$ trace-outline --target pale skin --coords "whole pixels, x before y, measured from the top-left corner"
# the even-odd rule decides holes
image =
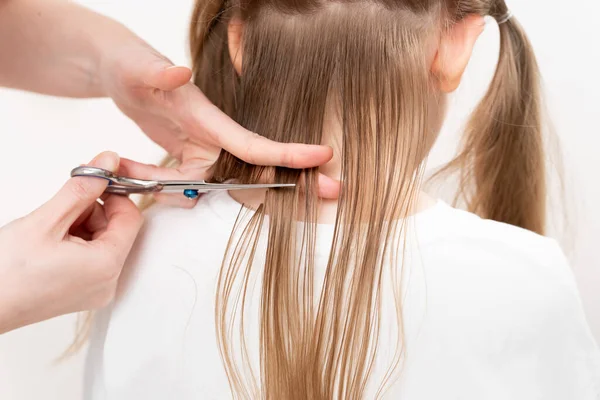
[[[113,153],[103,153],[89,164],[147,179],[204,179],[210,177],[210,168],[223,148],[249,163],[296,168],[320,166],[332,158],[331,147],[275,143],[244,129],[218,110],[190,81],[191,71],[186,67],[176,66],[119,23],[70,2],[55,0],[0,0],[0,86],[27,90],[56,96],[79,97],[108,97],[152,139],[181,161],[178,169],[166,169],[122,159]],[[103,204],[96,201],[103,193],[106,183],[95,179],[73,178],[49,201],[30,214],[0,229],[0,333],[66,313],[99,308],[112,300],[122,267],[142,224],[142,216],[132,202],[124,197],[106,197]],[[319,179],[320,195],[326,198],[336,198],[340,183],[323,175]],[[196,203],[180,196],[164,196],[158,200],[191,208]]]
[[[485,22],[483,17],[476,15],[470,15],[452,26],[450,30],[439,36],[431,37],[429,57],[431,73],[436,79],[438,89],[445,94],[454,92],[459,86],[472,54],[475,43],[485,28]],[[335,180],[341,180],[341,147],[342,127],[338,120],[326,117],[324,124],[323,144],[331,147],[334,151],[333,157],[319,168],[321,174]],[[238,74],[242,75],[243,43],[244,22],[234,17],[230,22],[228,28],[228,37],[229,51],[232,62]],[[252,208],[257,208],[264,200],[265,192],[261,190],[246,191],[233,191],[229,194],[238,202]],[[337,199],[325,198],[320,202],[318,223],[333,224],[336,219]],[[413,213],[429,208],[435,204],[435,200],[422,191],[417,199]],[[302,207],[298,212],[302,213]]]

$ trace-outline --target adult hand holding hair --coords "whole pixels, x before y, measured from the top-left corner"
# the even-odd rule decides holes
[[[106,61],[112,65],[106,69],[108,75],[103,77],[107,93],[122,111],[138,124],[147,135],[181,163],[177,168],[166,168],[147,165],[124,159],[122,165],[122,173],[139,178],[152,180],[169,179],[173,180],[206,179],[211,178],[211,168],[223,149],[250,164],[269,166],[281,166],[293,168],[306,168],[324,164],[333,156],[333,150],[326,146],[275,142],[241,127],[209,101],[198,87],[190,81],[192,73],[188,68],[175,65],[145,44],[136,43],[129,49],[123,47],[124,55],[115,54],[113,59]],[[337,198],[340,183],[320,174],[319,185],[321,198]],[[159,201],[190,208],[196,202],[179,195],[163,195],[155,195]]]
[[[210,169],[223,149],[248,163],[269,166],[280,166],[294,168],[307,168],[322,165],[332,158],[333,150],[328,146],[280,143],[265,138],[240,126],[218,108],[191,82],[192,72],[188,67],[177,66],[120,23],[71,2],[56,0],[20,0],[0,3],[0,86],[9,87],[57,96],[76,97],[108,97],[152,139],[180,162],[178,169],[159,168],[128,161],[124,162],[124,172],[134,174],[141,179],[210,179]],[[337,197],[339,182],[320,176],[322,197]],[[168,201],[190,206],[196,203],[180,196],[167,196]]]
[[[29,215],[0,228],[0,334],[13,329],[63,314],[102,307],[112,300],[122,267],[142,224],[142,216],[133,202],[124,196],[106,196],[102,204],[97,201],[107,185],[107,180],[76,177],[70,179],[54,197]],[[96,157],[89,165],[115,171],[118,167],[119,158],[115,153],[105,152]]]

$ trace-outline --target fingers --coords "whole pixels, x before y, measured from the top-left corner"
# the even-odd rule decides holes
[[[69,233],[70,235],[79,237],[85,240],[91,240],[90,232],[95,232],[104,229],[108,222],[106,218],[104,210],[101,204],[96,202],[86,210],[75,222],[70,228]]]
[[[208,165],[196,165],[189,163],[176,167],[161,167],[154,165],[140,163],[123,157],[120,164],[119,173],[124,176],[147,180],[201,180],[206,179],[210,176],[207,173]]]
[[[90,217],[95,210],[97,205],[101,205],[96,202],[95,202],[84,211],[70,227],[70,231],[77,229],[82,225],[84,224],[86,220]]]
[[[144,83],[152,88],[154,88],[165,91],[172,91],[184,85],[189,82],[192,76],[192,72],[189,68],[181,66],[174,66],[166,60],[158,59],[156,63],[151,63],[144,79]]]
[[[121,158],[119,168],[119,175],[134,178],[146,180],[158,180],[159,178],[156,174],[158,170],[158,167],[154,165],[140,163],[126,158]]]
[[[176,207],[188,209],[194,208],[198,201],[199,197],[192,199],[186,197],[181,194],[162,194],[158,193],[153,195],[155,200],[159,203],[173,207]]]
[[[329,199],[331,200],[338,199],[341,188],[341,184],[340,181],[333,179],[322,174],[319,174],[318,179],[318,183],[319,197],[325,199]]]
[[[143,222],[143,218],[139,210],[131,200],[122,196],[109,196],[104,203],[104,211],[107,223],[104,228],[91,233],[93,240],[91,244],[105,249],[110,252],[117,262],[123,264],[138,234]]]
[[[221,147],[244,161],[254,165],[275,166],[294,168],[309,168],[323,165],[333,157],[333,149],[327,146],[300,144],[288,144],[276,142],[263,137],[240,126],[215,106],[202,107],[202,111],[198,114],[196,124],[199,131],[206,131],[210,133]],[[195,132],[190,132],[191,136]]]
[[[120,174],[140,179],[155,180],[203,180],[207,178],[206,168],[199,167],[195,168],[190,166],[175,168],[158,167],[153,165],[143,164],[127,159],[121,159]],[[183,193],[175,193],[171,194],[154,194],[154,197],[157,202],[171,206],[185,208],[193,208],[196,204],[198,199],[190,199],[184,196]]]
[[[327,176],[321,173],[319,173],[317,177],[317,194],[320,198],[332,200],[338,199],[341,188],[341,183],[340,181]],[[275,168],[265,168],[262,172],[256,183],[261,183],[265,184],[278,183],[275,179]],[[307,192],[306,181],[306,175],[302,173],[299,180],[297,183],[299,191],[303,193]]]
[[[103,193],[108,183],[106,179],[87,177],[74,177],[69,180],[53,198],[33,213],[45,221],[54,221],[51,225],[54,230],[60,235],[64,235],[80,216],[86,212]],[[91,161],[89,165],[114,171],[118,168],[119,158],[116,153],[108,152],[103,152]]]
[[[317,188],[318,197],[324,199],[333,200],[338,199],[341,188],[341,182],[327,176],[323,174],[319,173],[318,175],[317,182],[318,187]],[[300,192],[306,192],[306,182],[304,174],[298,184]]]

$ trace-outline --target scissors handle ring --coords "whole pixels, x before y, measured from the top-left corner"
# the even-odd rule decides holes
[[[109,183],[104,192],[124,195],[133,194],[140,194],[158,192],[162,190],[163,186],[162,182],[144,180],[119,176],[112,172],[104,169],[95,167],[82,166],[76,168],[71,171],[71,177],[75,177],[79,176],[100,178],[108,180]]]

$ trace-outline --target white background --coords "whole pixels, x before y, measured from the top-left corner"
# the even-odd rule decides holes
[[[598,0],[512,0],[510,6],[530,35],[541,66],[550,114],[564,152],[568,192],[567,213],[570,226],[568,231],[553,232],[562,240],[576,274],[589,322],[596,337],[600,341],[600,170],[600,131],[598,120],[600,109],[600,31],[597,24],[600,7]],[[64,100],[0,89],[0,175],[1,181],[0,226],[29,212],[51,196],[66,179],[71,168],[88,161],[98,152],[109,149],[131,158],[147,162],[158,162],[163,152],[141,134],[135,125],[119,113],[109,100]],[[82,354],[58,365],[53,361],[71,341],[74,323],[73,316],[66,316],[0,336],[0,400],[56,399],[67,400],[80,398]],[[188,65],[186,36],[192,0],[84,0],[84,4],[121,21],[178,64]],[[460,127],[489,82],[497,58],[498,38],[496,25],[490,22],[478,44],[464,83],[454,97],[446,125],[432,156],[432,164],[436,165],[448,158],[455,148]],[[554,218],[560,215],[557,209],[551,209]]]

